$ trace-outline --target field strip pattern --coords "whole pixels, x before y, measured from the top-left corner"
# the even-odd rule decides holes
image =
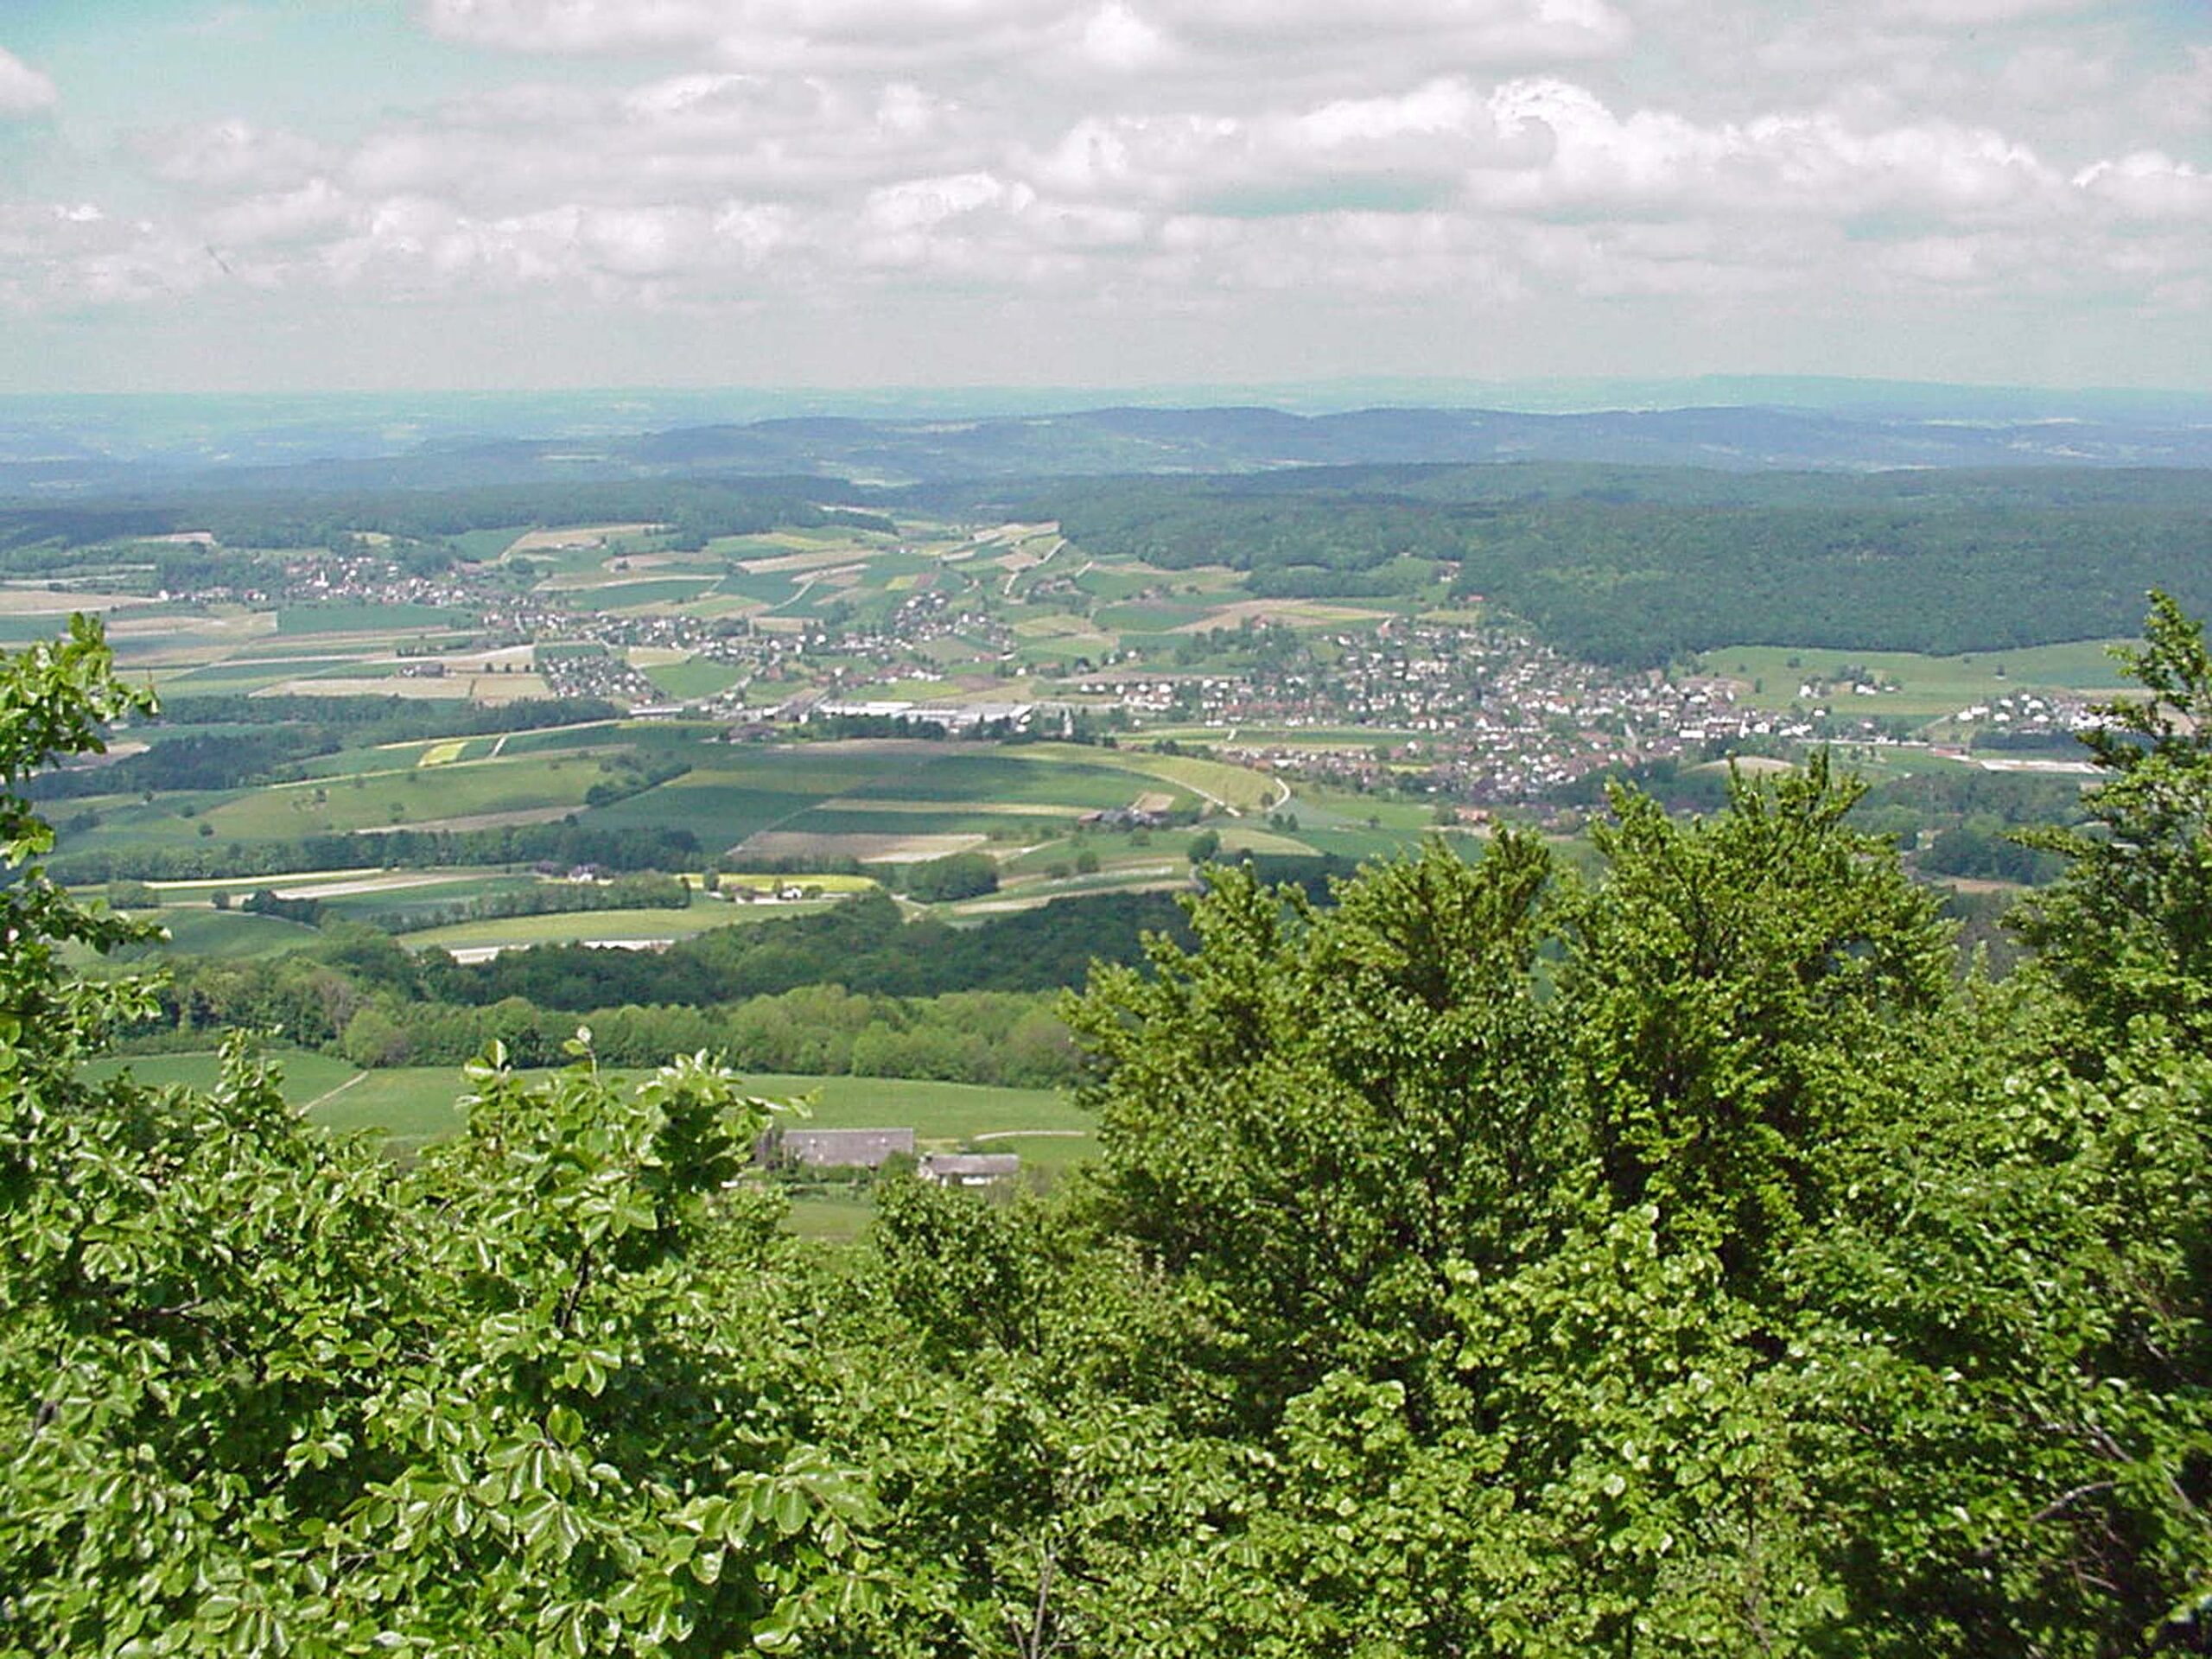
[[[969,804],[943,801],[892,799],[847,795],[827,799],[817,804],[818,810],[875,814],[946,816],[962,811]],[[1091,809],[1082,805],[994,801],[972,807],[979,814],[992,817],[1022,817],[1054,819],[1077,817]]]

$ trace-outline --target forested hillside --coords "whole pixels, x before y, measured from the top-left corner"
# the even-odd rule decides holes
[[[1645,666],[1722,644],[1770,643],[1953,653],[2124,633],[2134,625],[2144,590],[2160,586],[2197,609],[2212,605],[2211,487],[2203,474],[1910,474],[1866,479],[1648,473],[1634,468],[1499,467],[1327,469],[1230,480],[1147,480],[1062,486],[1033,502],[1081,546],[1172,569],[1218,564],[1249,573],[1253,591],[1277,595],[1362,597],[1421,592],[1440,561],[1456,563],[1459,595],[1493,600],[1530,622],[1562,651],[1601,662]]]
[[[472,486],[433,480],[428,484],[357,479],[320,490],[273,489],[242,480],[228,480],[221,486],[108,499],[92,505],[9,505],[0,507],[0,567],[15,571],[44,570],[84,545],[181,532],[207,531],[226,546],[279,549],[328,546],[338,539],[372,532],[429,545],[474,530],[519,524],[639,519],[671,524],[696,541],[787,525],[817,525],[849,520],[811,500],[822,480],[766,477],[740,480],[619,480]],[[156,550],[185,566],[205,551],[172,547]]]
[[[1436,847],[1313,896],[1224,870],[1144,970],[1102,967],[1065,1014],[1084,1045],[1103,1158],[1057,1195],[1004,1205],[897,1179],[864,1246],[841,1255],[781,1237],[751,1149],[775,1112],[705,1056],[618,1089],[579,1033],[565,1072],[527,1082],[495,1051],[467,1075],[467,1130],[411,1167],[304,1128],[243,1052],[213,1094],[88,1081],[81,1062],[154,1004],[152,987],[73,973],[56,945],[118,946],[135,930],[52,886],[22,780],[130,705],[89,626],[0,670],[0,842],[16,874],[0,908],[0,1653],[362,1652],[1158,1656],[2066,1656],[2212,1650],[2212,1232],[2201,1181],[2212,1147],[2212,662],[2199,627],[2161,599],[2133,667],[2144,695],[2110,709],[2083,828],[2040,837],[2067,867],[2024,919],[2037,957],[2001,985],[1960,976],[1950,933],[1888,849],[1847,820],[1860,787],[1818,759],[1685,823],[1620,790],[1586,878],[1510,830],[1471,865]]]

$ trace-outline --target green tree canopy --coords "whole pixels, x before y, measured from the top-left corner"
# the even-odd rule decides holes
[[[76,1067],[111,1024],[143,1008],[143,982],[84,979],[61,965],[61,944],[114,944],[139,931],[72,899],[30,864],[1,896],[0,1059],[11,1077],[0,1162],[0,1646],[5,1653],[435,1651],[712,1654],[785,1638],[848,1603],[859,1586],[843,1566],[868,1509],[865,1486],[799,1439],[779,1354],[722,1287],[771,1267],[773,1213],[741,1178],[769,1109],[705,1058],[677,1060],[632,1089],[602,1077],[581,1038],[569,1068],[542,1084],[520,1080],[497,1051],[470,1074],[467,1132],[412,1170],[307,1128],[239,1045],[213,1093],[82,1082]],[[143,699],[115,687],[97,630],[79,621],[67,641],[10,661],[0,683],[0,775],[10,786],[51,756],[97,746],[99,724]],[[0,836],[18,868],[51,843],[21,798],[0,796]]]
[[[2199,1039],[2212,1032],[2212,663],[2201,620],[2187,617],[2168,594],[2156,593],[2145,626],[2145,646],[2120,652],[2124,664],[2147,694],[2100,705],[2101,722],[2083,735],[2104,781],[2083,795],[2089,822],[2080,830],[2048,829],[2023,836],[2031,845],[2064,855],[2070,864],[2064,877],[2024,907],[2023,931],[2052,974],[2107,1037],[2137,1014],[2155,1014],[2177,1020]]]

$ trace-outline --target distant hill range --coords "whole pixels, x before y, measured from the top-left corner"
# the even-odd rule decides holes
[[[2212,467],[2212,397],[2187,394],[2039,391],[1809,380],[1678,382],[1675,396],[1715,400],[1668,405],[1665,386],[1613,386],[1624,407],[1566,409],[1383,406],[1294,412],[1282,407],[1136,405],[1064,410],[1018,407],[976,415],[813,413],[734,420],[697,420],[726,407],[777,407],[760,394],[535,394],[506,398],[441,397],[0,398],[0,496],[47,498],[183,486],[318,491],[437,488],[704,475],[815,476],[886,486],[1141,474],[1225,474],[1316,466],[1563,461],[1748,471],[2046,467]],[[1041,394],[976,394],[979,405],[1031,401]]]

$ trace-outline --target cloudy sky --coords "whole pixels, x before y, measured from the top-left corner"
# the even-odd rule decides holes
[[[1306,382],[1374,375],[1510,378],[1716,372],[1826,373],[2018,384],[2212,388],[2212,4],[2206,0],[0,0],[0,391],[715,385],[1128,385]]]

